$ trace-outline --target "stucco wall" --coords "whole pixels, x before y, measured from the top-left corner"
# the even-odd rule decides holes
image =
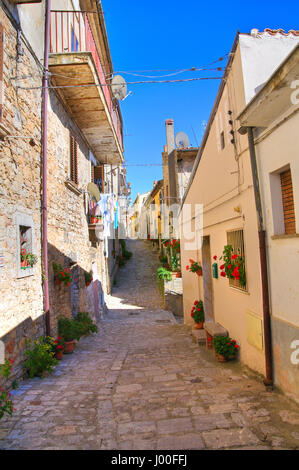
[[[299,237],[291,236],[272,239],[275,234],[273,220],[273,212],[278,209],[272,203],[271,197],[270,174],[290,165],[292,177],[297,233],[299,233],[299,164],[298,155],[299,139],[298,135],[299,121],[299,111],[286,120],[282,120],[279,126],[275,128],[257,143],[256,148],[260,182],[263,199],[263,207],[267,237],[267,250],[270,287],[274,358],[275,372],[275,382],[282,388],[292,393],[299,394],[299,374],[298,365],[291,362],[291,355],[294,351],[291,347],[292,341],[299,340],[299,318],[298,314],[299,298],[299,265],[298,261],[299,245]]]
[[[218,255],[218,266],[222,264],[219,258],[222,254],[223,248],[227,243],[227,231],[243,228],[245,248],[247,282],[248,288],[246,292],[230,287],[228,279],[220,277],[212,280],[212,300],[215,320],[225,327],[229,332],[230,336],[237,340],[240,345],[240,359],[250,367],[260,372],[264,373],[264,353],[248,343],[248,332],[246,326],[246,316],[248,311],[253,312],[258,318],[262,319],[262,305],[260,285],[260,268],[258,244],[257,222],[247,141],[247,137],[237,134],[235,120],[239,112],[243,109],[245,102],[240,52],[238,47],[232,64],[232,68],[214,120],[211,126],[209,136],[198,167],[184,205],[200,203],[204,204],[203,227],[203,236],[210,236],[210,251],[211,255],[210,264],[214,263],[213,256]],[[185,322],[192,323],[190,312],[195,300],[204,299],[203,278],[185,269],[185,265],[190,265],[189,258],[202,262],[202,252],[201,247],[192,251],[184,251],[184,244],[186,240],[182,232],[182,263]],[[228,123],[229,119],[234,120],[236,147],[231,142],[230,127]],[[219,139],[219,135],[223,130],[225,137],[225,148],[221,150]],[[233,111],[231,115],[227,114],[229,110]],[[239,206],[240,212],[234,210]]]

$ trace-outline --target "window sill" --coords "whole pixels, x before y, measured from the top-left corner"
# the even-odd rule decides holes
[[[17,278],[20,279],[25,278],[31,276],[33,276],[35,273],[35,271],[33,267],[31,268],[24,269],[18,268]]]
[[[285,234],[275,235],[271,236],[271,239],[274,240],[281,239],[298,238],[299,236],[299,234],[295,233],[293,234]]]
[[[69,180],[66,180],[65,183],[66,187],[76,194],[77,196],[81,195],[83,191],[81,189],[80,190],[76,184]]]

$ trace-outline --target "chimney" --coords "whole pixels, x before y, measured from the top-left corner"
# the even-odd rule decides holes
[[[166,130],[166,134],[167,146],[168,156],[175,148],[174,129],[174,124],[173,126],[174,121],[171,119],[167,119],[165,122]]]

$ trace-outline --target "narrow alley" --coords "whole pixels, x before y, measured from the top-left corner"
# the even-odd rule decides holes
[[[129,241],[128,245],[134,256],[120,270],[108,306],[108,311],[99,325],[99,333],[80,340],[73,354],[66,356],[56,368],[54,374],[42,379],[37,378],[23,381],[13,395],[16,410],[11,417],[5,417],[0,423],[0,449],[129,449],[294,449],[299,447],[299,418],[295,404],[279,393],[266,391],[261,379],[237,363],[219,364],[211,352],[193,342],[190,327],[178,323],[171,312],[163,311],[155,277],[158,260],[149,243],[142,241]]]

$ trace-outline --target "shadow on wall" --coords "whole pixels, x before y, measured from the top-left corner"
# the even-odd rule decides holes
[[[51,336],[57,335],[57,319],[59,315],[65,315],[70,318],[76,316],[80,311],[89,313],[92,319],[96,322],[100,320],[105,306],[103,302],[103,294],[101,282],[96,280],[86,287],[85,278],[86,271],[73,261],[70,257],[66,256],[52,245],[48,244],[49,264],[49,288],[51,320]],[[34,320],[31,317],[30,305],[28,302],[28,317],[0,338],[5,347],[5,359],[12,359],[14,361],[11,379],[19,379],[23,377],[23,363],[25,359],[25,352],[27,348],[26,341],[29,339],[34,340],[46,334],[45,319],[43,312]],[[55,285],[54,278],[53,261],[71,270],[73,278],[70,286],[60,285]]]
[[[51,333],[57,333],[57,319],[60,315],[64,315],[70,318],[74,318],[79,312],[88,311],[93,320],[97,322],[101,317],[104,308],[103,301],[103,290],[100,280],[94,280],[87,286],[85,280],[85,275],[88,272],[82,268],[75,260],[64,254],[51,244],[48,244],[49,272],[49,287],[50,303],[51,325]],[[71,285],[69,287],[63,283],[59,285],[55,285],[55,275],[53,267],[53,262],[62,266],[63,270],[66,268],[70,270],[72,277]]]

